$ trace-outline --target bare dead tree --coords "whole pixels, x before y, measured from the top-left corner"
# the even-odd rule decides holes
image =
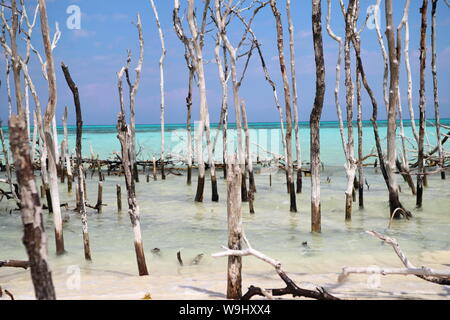
[[[39,4],[41,27],[42,35],[46,58],[46,71],[48,82],[48,101],[44,119],[44,130],[48,156],[48,161],[49,181],[53,211],[55,230],[56,250],[58,255],[64,254],[64,243],[59,193],[57,174],[57,162],[55,148],[56,150],[54,136],[51,127],[52,122],[56,112],[57,97],[56,82],[56,78],[52,51],[53,47],[51,42],[47,16],[46,4],[46,0],[39,0]]]
[[[296,149],[297,177],[297,187],[296,192],[301,194],[302,190],[302,165],[301,150],[300,137],[298,105],[298,92],[297,85],[296,66],[295,61],[296,57],[295,52],[295,34],[294,25],[292,20],[291,9],[291,0],[286,0],[286,8],[288,20],[289,29],[290,49],[290,67],[291,71],[292,93],[292,98],[294,118],[295,141]]]
[[[66,105],[64,112],[63,121],[64,135],[64,139],[62,145],[62,158],[64,163],[65,163],[68,181],[68,192],[70,193],[72,190],[73,173],[72,172],[71,160],[70,155],[68,143],[68,130],[67,126],[68,114],[68,109]]]
[[[220,37],[230,56],[231,77],[233,90],[233,102],[235,110],[237,142],[237,152],[239,164],[241,165],[241,174],[243,175],[241,181],[241,195],[244,202],[248,201],[246,182],[246,175],[242,134],[241,108],[240,103],[241,103],[239,94],[240,84],[238,79],[237,70],[238,51],[243,43],[242,40],[237,47],[233,46],[228,37],[227,32],[227,21],[233,9],[233,1],[228,1],[224,8],[224,12],[222,12],[222,0],[215,0],[215,19]]]
[[[14,159],[21,203],[22,220],[24,227],[24,233],[23,240],[29,259],[31,270],[31,275],[35,291],[36,298],[39,300],[55,300],[56,297],[51,274],[47,259],[47,237],[45,232],[40,201],[38,191],[36,186],[30,154],[26,124],[23,113],[22,117],[13,115],[10,120],[9,124],[10,134],[10,144]]]
[[[242,176],[240,167],[236,160],[236,155],[234,158],[228,159],[227,182],[227,205],[228,227],[228,247],[232,250],[241,250],[242,228],[241,197],[241,182]],[[227,299],[240,299],[242,296],[242,258],[238,256],[228,256]]]
[[[130,124],[131,136],[132,137],[131,144],[131,162],[133,173],[133,177],[137,183],[139,180],[139,176],[137,163],[136,144],[135,116],[135,101],[137,93],[140,83],[142,68],[144,59],[144,42],[141,19],[140,15],[138,13],[136,26],[138,31],[139,43],[140,50],[139,53],[139,57],[137,65],[135,69],[135,80],[133,83],[130,78],[129,67],[131,60],[131,53],[129,50],[128,55],[127,66],[125,69],[125,73],[129,89]]]
[[[397,166],[400,170],[404,179],[408,184],[414,196],[416,193],[416,189],[412,178],[410,173],[408,157],[406,146],[406,138],[404,130],[403,119],[403,112],[402,107],[400,90],[400,86],[398,86],[398,108],[400,124],[400,134],[402,146],[402,152],[401,161],[397,160]],[[401,30],[407,25],[409,17],[409,12],[410,0],[407,0],[405,5],[404,10],[403,16],[401,22],[397,28],[397,36],[398,56],[399,62],[400,64],[401,50]]]
[[[162,52],[159,64],[160,66],[160,90],[161,102],[160,106],[161,112],[161,168],[162,181],[166,179],[164,168],[165,154],[164,156],[165,150],[165,93],[164,70],[164,63],[166,55],[166,50],[164,36],[161,26],[157,9],[155,5],[154,0],[150,0],[153,12],[155,16],[156,23],[159,33],[162,51]]]
[[[147,265],[146,264],[144,250],[141,233],[140,222],[140,214],[139,207],[137,203],[135,188],[135,181],[132,173],[131,158],[131,142],[132,138],[131,131],[126,122],[124,113],[120,112],[118,118],[118,122],[117,126],[118,134],[118,138],[121,144],[122,165],[124,170],[125,181],[128,195],[128,210],[134,234],[134,244],[138,268],[140,276],[148,275]],[[122,81],[123,72],[119,77],[119,82]],[[119,91],[121,91],[121,86],[119,86]]]
[[[364,180],[365,182],[363,162],[364,161],[363,154],[363,125],[362,102],[362,97],[361,78],[360,74],[357,69],[356,72],[357,97],[357,114],[358,136],[358,196],[359,208],[364,208]]]
[[[202,18],[201,29],[198,28],[197,20],[195,14],[195,5],[193,0],[188,1],[187,17],[191,38],[188,38],[185,33],[179,15],[179,11],[180,5],[179,0],[174,0],[173,21],[175,31],[180,41],[182,41],[192,58],[191,60],[197,75],[197,85],[199,89],[200,105],[200,116],[199,127],[195,136],[197,152],[198,174],[198,181],[195,202],[202,202],[205,182],[205,163],[203,159],[203,143],[202,143],[204,132],[206,135],[208,154],[211,171],[212,197],[212,201],[218,201],[219,197],[217,190],[217,181],[215,171],[215,167],[210,136],[210,129],[209,116],[206,93],[206,82],[204,68],[204,60],[203,56],[204,38],[206,30],[206,21],[210,0],[205,1]]]
[[[297,212],[296,199],[296,193],[293,175],[292,146],[292,118],[291,99],[291,95],[284,53],[283,28],[281,18],[281,14],[277,7],[276,0],[271,0],[270,3],[274,17],[275,17],[277,33],[277,43],[280,67],[283,81],[285,101],[286,125],[286,152],[287,150],[286,168],[288,175],[288,181],[290,197],[290,212]]]
[[[335,101],[339,123],[340,132],[344,153],[346,160],[345,167],[347,179],[347,188],[345,192],[346,197],[345,208],[345,220],[351,220],[352,210],[352,200],[353,186],[355,178],[357,166],[356,160],[354,156],[353,122],[353,111],[354,87],[351,75],[351,38],[353,35],[353,31],[356,26],[355,17],[357,5],[354,0],[350,0],[346,11],[345,18],[346,29],[345,36],[345,46],[343,43],[342,38],[335,35],[330,26],[331,18],[331,2],[328,0],[327,31],[332,38],[339,43],[339,54],[336,69]],[[344,123],[339,99],[340,75],[342,48],[344,45],[345,63],[345,79],[346,91],[347,127],[348,137],[346,142],[344,131]]]
[[[437,72],[437,53],[436,47],[437,43],[436,38],[436,11],[438,0],[432,0],[432,25],[431,29],[432,55],[432,61],[431,61],[433,81],[434,108],[435,112],[435,120],[436,132],[438,151],[439,161],[439,165],[441,169],[441,179],[444,180],[446,179],[446,174],[444,169],[444,154],[442,145],[441,140],[441,134],[440,127],[441,129],[440,116],[440,109],[439,94]]]
[[[250,187],[248,192],[249,208],[250,213],[253,214],[255,213],[254,208],[254,197],[255,189],[251,186],[255,184],[254,177],[253,166],[253,162],[251,152],[250,135],[245,101],[242,101],[241,104],[242,118],[244,126],[245,140],[245,154],[248,172],[249,174]]]
[[[76,114],[76,123],[77,127],[76,132],[76,168],[78,180],[77,187],[78,200],[77,205],[77,209],[81,216],[83,240],[85,259],[89,261],[92,259],[91,256],[88,226],[87,215],[85,201],[85,176],[83,168],[82,149],[82,137],[83,123],[80,99],[78,88],[71,76],[68,66],[62,63],[61,66],[67,83],[73,95]]]
[[[425,84],[426,55],[427,45],[426,39],[427,23],[427,16],[428,0],[423,0],[422,6],[420,10],[421,16],[421,29],[420,52],[420,73],[419,108],[420,112],[419,125],[418,159],[417,191],[416,204],[418,208],[422,208],[423,194],[423,185],[425,169],[424,168],[424,142],[426,119],[426,107]]]
[[[316,91],[314,103],[310,118],[310,137],[311,188],[311,228],[312,232],[321,232],[321,216],[320,193],[320,120],[322,112],[326,87],[325,82],[325,69],[323,49],[322,30],[321,0],[312,0],[312,27],[314,47],[316,67]]]
[[[17,195],[13,184],[12,176],[12,172],[10,164],[9,157],[8,149],[6,148],[4,135],[3,128],[2,120],[0,120],[0,138],[2,146],[2,150],[3,156],[5,160],[5,166],[7,181],[10,190],[9,191],[19,208],[20,208],[20,200]]]
[[[274,98],[275,105],[277,109],[279,115],[280,123],[280,128],[281,136],[283,137],[285,136],[284,121],[283,113],[281,105],[279,100],[275,82],[271,78],[262,50],[261,45],[257,38],[255,33],[239,12],[235,11],[237,16],[245,26],[252,37],[253,43],[258,53],[263,71],[265,76],[266,81],[267,81],[272,89],[272,91]],[[286,148],[286,144],[285,139],[281,138],[284,154],[284,158],[287,158]]]
[[[192,143],[192,126],[191,122],[192,114],[192,104],[193,84],[195,72],[193,65],[191,61],[192,57],[189,54],[189,50],[185,49],[185,59],[189,70],[188,89],[188,94],[186,98],[187,114],[186,128],[187,134],[187,177],[187,184],[191,186],[192,180],[192,168],[193,164]]]

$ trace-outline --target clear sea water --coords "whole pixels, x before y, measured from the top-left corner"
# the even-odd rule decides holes
[[[391,247],[386,245],[366,234],[365,230],[376,230],[396,238],[411,261],[418,266],[426,265],[439,269],[450,268],[450,179],[442,181],[439,176],[431,176],[424,194],[424,205],[422,209],[415,209],[415,199],[402,179],[398,178],[402,189],[401,200],[414,216],[411,220],[394,221],[390,229],[386,187],[379,171],[371,167],[364,169],[370,189],[365,188],[365,208],[361,210],[354,204],[352,222],[345,222],[344,215],[346,177],[343,168],[344,160],[337,123],[323,123],[321,127],[322,159],[325,165],[322,174],[322,234],[310,234],[310,185],[308,177],[304,179],[304,189],[297,199],[299,213],[290,213],[283,172],[274,173],[270,187],[268,173],[256,173],[257,190],[254,215],[249,215],[247,204],[243,205],[243,227],[254,248],[282,261],[287,272],[295,279],[304,284],[311,282],[326,287],[342,297],[399,298],[448,298],[448,293],[443,286],[433,285],[414,277],[392,276],[383,277],[378,287],[367,287],[368,276],[351,276],[346,285],[337,284],[338,274],[343,266],[369,266],[402,267]],[[196,186],[195,172],[192,186],[185,184],[186,177],[169,174],[166,181],[141,181],[137,186],[137,197],[140,208],[143,239],[150,277],[138,278],[134,253],[132,231],[127,211],[117,212],[115,193],[117,183],[125,190],[123,177],[107,176],[104,185],[104,203],[108,204],[100,215],[91,209],[88,214],[93,263],[84,262],[80,217],[74,211],[62,209],[65,219],[64,232],[67,254],[61,257],[55,256],[52,216],[44,212],[45,225],[47,229],[49,256],[58,297],[69,299],[140,299],[148,291],[154,299],[206,299],[223,298],[226,288],[226,258],[215,259],[210,256],[227,243],[226,184],[221,177],[218,187],[221,201],[212,204],[209,180],[205,185],[205,203],[193,203]],[[3,200],[0,204],[0,259],[26,259],[26,253],[21,242],[22,232],[20,213],[11,210],[14,205]],[[92,152],[101,158],[110,157],[120,150],[114,126],[91,126],[84,129],[84,155],[89,158]],[[270,149],[273,153],[282,153],[279,124],[251,124],[253,156],[268,157],[264,150]],[[252,284],[267,287],[283,287],[270,266],[247,256],[243,261],[244,289]],[[33,299],[33,291],[28,271],[0,268],[0,285],[14,293],[18,299]],[[159,155],[160,132],[158,126],[137,126],[137,139],[142,148],[141,159],[147,159]],[[180,151],[180,140],[185,137],[184,125],[168,125],[166,133],[167,149],[174,153]],[[309,130],[306,124],[301,124],[302,158],[305,164],[309,161]],[[364,123],[364,154],[371,153],[374,144],[372,127],[368,121]],[[88,203],[95,204],[98,177],[87,174]],[[198,266],[179,267],[175,254],[180,250],[186,265],[200,252],[205,256]],[[75,194],[67,192],[66,186],[60,184],[61,202],[68,202],[70,210],[75,207]],[[428,145],[435,146],[435,130],[431,125],[427,127]],[[70,127],[70,149],[74,149],[75,129]],[[80,287],[73,286],[73,275],[80,271]],[[216,159],[221,160],[221,147],[218,143]],[[386,126],[381,121],[380,133],[385,136]],[[150,251],[158,247],[162,254],[156,255]],[[410,127],[406,127],[406,135],[411,137]]]
[[[83,131],[83,157],[115,158],[115,153],[120,153],[120,144],[117,138],[117,130],[114,124],[109,126],[84,126]],[[267,159],[272,158],[274,154],[283,155],[282,136],[279,123],[250,123],[249,127],[251,142],[251,149],[253,158]],[[344,164],[345,160],[337,122],[322,122],[320,131],[321,137],[321,159],[324,164],[332,166],[340,166]],[[136,125],[136,132],[137,144],[140,151],[138,158],[142,160],[148,160],[154,156],[159,159],[161,148],[161,133],[159,125]],[[165,155],[171,155],[175,158],[186,158],[186,147],[187,133],[185,124],[167,124],[165,128]],[[372,125],[370,121],[363,121],[363,155],[374,153],[375,144]],[[309,162],[309,138],[310,134],[309,123],[300,123],[301,157],[303,162]],[[427,124],[425,142],[425,150],[432,149],[436,144],[436,133],[433,121],[429,120]],[[234,124],[230,124],[228,134],[228,151],[236,150],[236,130]],[[75,154],[76,126],[68,126],[69,140],[69,152]],[[222,135],[220,130],[215,151],[215,161],[222,162]],[[378,121],[379,131],[384,147],[387,127],[387,121]],[[404,120],[405,135],[410,142],[413,137],[410,122]],[[217,135],[217,124],[211,124],[211,135],[214,140]],[[58,140],[60,144],[63,138],[63,128],[58,126]],[[354,123],[355,153],[357,152],[357,127]],[[199,128],[196,125],[192,132],[192,139],[195,149],[195,130]],[[442,124],[450,126],[450,119],[442,119]],[[407,148],[411,151],[412,145],[407,141]],[[295,153],[294,135],[293,133],[293,150]],[[400,153],[400,137],[398,143]],[[5,128],[6,137],[7,139],[7,128]],[[399,127],[397,133],[401,133]],[[443,128],[441,132],[447,132]],[[418,121],[416,125],[418,131]],[[207,152],[205,147],[205,157]]]

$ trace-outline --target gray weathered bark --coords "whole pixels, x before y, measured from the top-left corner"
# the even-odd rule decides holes
[[[87,216],[85,202],[85,178],[82,160],[82,138],[83,122],[78,88],[71,77],[68,67],[62,62],[62,69],[67,83],[73,95],[76,114],[76,123],[77,127],[76,132],[76,168],[78,180],[77,190],[78,196],[77,208],[81,216],[83,240],[85,259],[89,261],[91,260],[90,244],[89,237]]]
[[[10,144],[15,162],[16,174],[20,192],[22,219],[24,230],[23,242],[26,248],[29,259],[31,270],[31,275],[35,291],[36,298],[39,300],[55,300],[56,298],[51,273],[47,259],[47,237],[45,232],[42,214],[42,209],[36,184],[33,171],[33,167],[30,156],[26,123],[24,119],[19,116],[12,115],[9,125],[10,131]]]
[[[236,157],[233,159],[228,159],[227,180],[227,203],[228,225],[228,248],[235,250],[241,250],[242,246],[242,224],[241,201],[241,183],[242,175],[239,164],[236,161]],[[227,299],[240,299],[242,295],[242,276],[241,272],[242,268],[242,258],[237,256],[230,256],[228,259],[228,264]]]
[[[322,112],[326,87],[325,82],[325,70],[323,46],[322,33],[322,27],[321,0],[312,0],[312,27],[314,47],[316,67],[316,91],[314,105],[310,117],[310,127],[311,133],[310,137],[311,177],[311,228],[312,232],[321,232],[321,215],[320,192],[320,120]]]
[[[422,208],[424,176],[425,171],[424,168],[424,142],[426,119],[426,107],[425,84],[426,55],[427,45],[426,39],[427,23],[427,14],[428,0],[423,0],[422,6],[420,10],[421,14],[421,29],[420,52],[420,88],[419,109],[420,113],[419,124],[419,132],[418,155],[418,167],[417,184],[416,207]]]
[[[277,43],[280,67],[283,81],[285,101],[286,125],[286,152],[287,150],[286,168],[288,175],[288,181],[290,197],[290,212],[297,212],[296,199],[296,193],[293,172],[292,149],[292,118],[291,99],[291,95],[284,53],[283,28],[281,19],[281,15],[277,7],[276,0],[271,0],[270,3],[274,17],[275,17],[277,34]]]

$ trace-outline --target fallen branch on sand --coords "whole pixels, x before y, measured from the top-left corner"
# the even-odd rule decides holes
[[[405,275],[414,275],[424,280],[441,285],[450,285],[450,270],[442,271],[444,270],[436,270],[425,267],[418,268],[412,264],[401,250],[396,239],[383,235],[375,231],[365,231],[369,234],[391,245],[406,268],[380,268],[374,267],[362,268],[344,267],[338,279],[339,282],[343,282],[351,273],[362,274],[377,274],[386,275],[390,274]]]
[[[249,300],[254,296],[258,295],[270,299],[274,296],[281,296],[290,294],[294,297],[303,297],[321,300],[340,300],[340,299],[330,294],[322,287],[317,287],[316,290],[310,290],[301,288],[295,284],[293,280],[289,278],[282,268],[281,262],[275,260],[252,248],[245,235],[243,238],[247,246],[247,249],[239,250],[232,250],[223,246],[224,252],[217,253],[212,255],[214,257],[237,256],[253,256],[273,266],[280,277],[286,284],[286,288],[276,289],[264,289],[252,286],[249,289],[247,293],[242,296],[241,300]]]
[[[3,267],[7,267],[22,268],[26,270],[27,269],[30,267],[30,263],[28,261],[10,260],[6,260],[4,261],[0,261],[0,268]]]
[[[3,292],[11,298],[11,300],[15,300],[14,297],[11,292],[5,289],[2,289],[1,285],[0,287],[0,299],[3,295]]]

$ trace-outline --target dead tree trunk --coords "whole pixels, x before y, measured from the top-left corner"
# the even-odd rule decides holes
[[[136,26],[138,30],[139,42],[139,49],[140,47],[138,63],[135,69],[136,76],[133,84],[130,79],[129,70],[129,65],[131,61],[131,55],[130,51],[128,57],[127,66],[125,69],[126,76],[129,88],[130,112],[130,127],[132,139],[131,142],[131,162],[133,173],[133,177],[137,183],[139,181],[139,175],[137,163],[136,144],[135,114],[135,101],[137,92],[139,88],[142,69],[144,58],[144,41],[141,20],[140,16],[138,13]]]
[[[277,7],[276,0],[271,0],[270,3],[274,17],[275,17],[277,33],[277,43],[280,67],[283,81],[285,101],[286,123],[286,137],[285,135],[287,156],[286,163],[286,168],[288,175],[288,182],[290,197],[290,212],[297,212],[296,199],[296,193],[293,174],[292,147],[292,124],[291,95],[284,53],[283,26],[282,27],[281,15]]]
[[[345,74],[346,96],[347,126],[347,135],[348,135],[346,148],[347,150],[347,161],[346,165],[347,185],[346,194],[345,217],[346,221],[351,220],[352,210],[352,197],[354,181],[356,173],[357,165],[354,156],[353,118],[354,88],[353,81],[351,75],[351,38],[356,27],[355,19],[356,20],[355,14],[358,10],[358,5],[355,0],[350,0],[347,8],[347,12],[345,17],[346,25],[346,33],[344,50],[345,58]]]
[[[320,192],[320,120],[322,112],[326,87],[325,84],[325,69],[323,49],[322,30],[321,0],[312,0],[312,27],[316,67],[316,91],[314,105],[310,117],[310,133],[311,181],[311,228],[312,232],[321,232],[321,215]]]
[[[166,179],[164,168],[165,150],[165,93],[164,84],[165,86],[164,77],[164,63],[166,55],[166,51],[164,38],[164,34],[162,30],[157,9],[155,5],[154,0],[150,0],[154,15],[155,15],[156,23],[159,33],[161,43],[162,53],[159,64],[160,68],[160,90],[161,102],[160,106],[161,112],[161,161],[162,163],[161,168],[162,180]]]
[[[387,23],[386,30],[386,34],[388,42],[388,46],[390,70],[389,106],[388,111],[387,147],[387,160],[386,171],[389,185],[388,189],[389,193],[390,215],[394,215],[396,211],[400,211],[405,212],[399,200],[399,192],[395,173],[396,163],[396,119],[398,102],[399,68],[399,54],[394,35],[393,17],[392,8],[392,0],[386,0],[385,10]],[[400,213],[398,212],[395,218],[400,218]],[[396,209],[401,208],[401,210]]]
[[[424,168],[424,143],[426,115],[425,116],[426,107],[425,84],[426,55],[426,48],[427,44],[426,40],[427,22],[427,14],[428,0],[424,0],[420,10],[421,14],[421,29],[420,52],[420,87],[419,94],[420,92],[419,105],[420,114],[419,123],[419,132],[418,155],[418,164],[417,187],[416,204],[417,208],[422,208],[424,176],[425,171]]]
[[[42,210],[33,172],[33,166],[31,161],[25,121],[18,116],[12,116],[9,123],[10,133],[10,143],[15,163],[17,179],[20,190],[22,220],[24,227],[24,231],[23,242],[26,248],[29,259],[31,270],[31,275],[35,291],[36,298],[39,300],[55,300],[56,297],[51,274],[47,259],[47,237],[45,232],[42,214]]]
[[[444,154],[442,145],[441,140],[441,135],[440,126],[441,128],[440,119],[440,108],[439,95],[437,73],[437,63],[436,40],[436,9],[438,0],[432,0],[432,26],[431,30],[432,34],[431,36],[432,46],[432,59],[431,66],[432,64],[433,87],[434,100],[435,120],[437,141],[439,160],[439,166],[441,169],[441,179],[444,180],[446,179],[446,174],[444,168]]]
[[[118,138],[121,144],[122,156],[122,164],[124,171],[125,180],[128,196],[128,210],[134,234],[134,243],[139,275],[142,276],[148,275],[147,265],[146,264],[140,225],[140,216],[139,207],[137,203],[135,191],[135,181],[132,174],[131,157],[131,133],[126,123],[124,114],[120,113],[118,117],[118,122],[117,126],[118,134]]]
[[[9,156],[8,151],[6,147],[5,142],[3,130],[3,125],[1,119],[0,122],[0,138],[2,146],[2,149],[3,155],[5,159],[5,166],[7,178],[7,182],[8,182],[11,194],[16,202],[19,208],[20,208],[20,199],[19,199],[17,194],[16,194],[12,179],[12,175],[11,168],[9,161]]]
[[[68,109],[66,105],[63,119],[64,133],[64,162],[65,162],[68,181],[68,192],[70,193],[72,190],[72,186],[73,176],[71,162],[69,151],[68,142],[68,131],[67,127],[68,113]]]
[[[249,131],[247,115],[245,102],[243,100],[241,104],[242,117],[244,126],[245,140],[246,151],[245,152],[246,156],[247,170],[249,174],[249,187],[248,196],[250,212],[252,214],[254,214],[254,205],[253,207],[254,194],[256,190],[254,177],[252,157],[251,158],[250,139],[250,133]]]
[[[49,97],[44,119],[44,129],[48,158],[49,183],[52,203],[55,229],[56,251],[58,255],[64,254],[64,244],[62,220],[61,214],[57,170],[57,163],[54,140],[52,129],[52,123],[55,116],[57,100],[56,79],[52,50],[52,44],[50,40],[50,35],[48,23],[46,5],[45,0],[39,0],[39,5],[41,25],[42,34],[44,47],[47,60],[46,65],[46,71],[48,82]]]
[[[63,62],[62,65],[62,69],[67,83],[73,95],[76,114],[76,123],[77,127],[76,132],[76,168],[78,180],[77,188],[78,198],[77,207],[81,216],[83,239],[84,252],[86,260],[90,261],[91,257],[89,237],[87,216],[85,202],[85,178],[82,160],[82,138],[83,122],[78,88],[74,82],[70,74],[69,69]]]
[[[242,228],[241,197],[241,183],[242,175],[239,164],[236,161],[236,157],[228,160],[227,179],[227,201],[228,223],[228,248],[235,250],[241,250]],[[227,299],[240,299],[242,296],[242,258],[237,256],[229,256],[228,260],[228,264]]]
[[[192,92],[194,76],[194,70],[192,65],[190,62],[191,58],[187,51],[185,57],[188,65],[189,71],[188,90],[188,94],[186,98],[187,114],[186,128],[187,132],[187,185],[192,185],[192,165],[193,167],[192,158],[192,126],[191,122],[192,112]]]
[[[294,37],[295,39],[294,26],[292,21],[291,10],[291,0],[286,0],[286,7],[288,20],[290,41],[290,60],[291,76],[293,101],[294,122],[295,138],[296,152],[297,174],[297,187],[296,192],[301,194],[302,190],[302,160],[301,155],[300,132],[299,125],[298,102],[297,78],[296,74],[295,53],[295,44]]]
[[[360,74],[357,69],[356,72],[357,94],[357,110],[358,114],[357,118],[358,128],[358,194],[358,198],[359,208],[364,208],[364,184],[365,178],[364,178],[363,155],[363,125],[362,102],[362,96],[361,79]]]

